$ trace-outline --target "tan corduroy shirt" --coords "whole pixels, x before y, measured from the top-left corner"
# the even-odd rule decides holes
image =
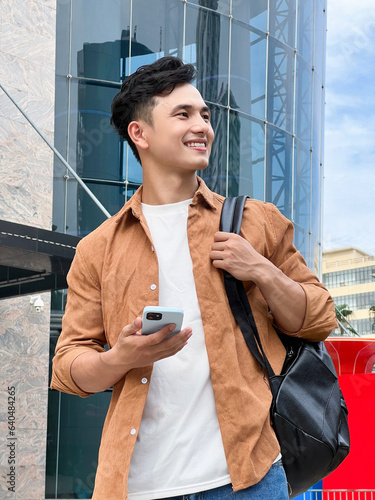
[[[235,492],[256,483],[266,474],[279,452],[279,446],[270,424],[269,413],[271,394],[259,366],[249,351],[229,307],[223,283],[222,272],[213,267],[209,256],[214,234],[218,230],[223,197],[212,193],[202,180],[189,208],[187,228],[195,282],[203,323],[216,407],[230,476]],[[158,264],[148,227],[141,211],[141,187],[119,213],[108,220],[79,243],[68,277],[69,291],[62,332],[57,345],[53,366],[52,388],[84,397],[89,395],[76,386],[70,375],[71,364],[78,355],[91,349],[101,351],[106,343],[111,348],[115,343],[122,328],[141,315],[144,305],[158,305]],[[266,257],[291,278],[301,284],[306,294],[307,309],[302,328],[296,335],[313,340],[323,340],[336,326],[333,302],[328,292],[307,267],[302,257],[293,245],[293,226],[273,205],[255,200],[248,200],[245,208],[241,235],[249,241],[258,252]],[[115,385],[102,436],[94,495],[95,500],[125,500],[127,496],[127,477],[133,449],[138,434],[152,370],[150,366],[132,370]],[[286,353],[272,326],[273,319],[258,288],[251,283],[245,283],[264,348],[275,370],[280,370]]]

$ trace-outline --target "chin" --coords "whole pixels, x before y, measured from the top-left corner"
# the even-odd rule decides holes
[[[208,163],[205,163],[205,164],[198,167],[197,168],[196,170],[204,170],[208,167]]]

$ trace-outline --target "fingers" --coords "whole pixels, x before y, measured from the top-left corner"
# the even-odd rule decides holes
[[[172,331],[176,328],[176,324],[169,324],[164,327],[158,331],[154,333],[146,335],[143,336],[147,338],[148,338],[150,344],[157,344],[161,342],[167,337],[171,334]]]
[[[234,249],[235,241],[232,236],[238,236],[231,233],[216,232],[214,236],[214,242],[212,245],[210,253],[210,259],[212,260],[215,267],[219,267],[217,261],[221,261],[229,257]]]
[[[173,356],[183,349],[187,345],[188,341],[192,334],[191,328],[187,328],[170,338],[160,337],[161,333],[169,335],[171,330],[169,328],[166,333],[163,329],[156,333],[145,336],[141,345],[139,347],[138,353],[142,355],[142,365],[147,360],[147,364],[153,363],[166,358]]]
[[[163,359],[174,355],[181,350],[187,345],[188,341],[192,335],[192,328],[187,328],[170,338],[165,340],[158,344],[158,359]]]
[[[246,240],[237,234],[218,232],[214,236],[214,241],[209,255],[213,265],[215,268],[224,270],[228,272],[238,279],[244,281],[252,281],[254,277],[254,271],[257,264],[263,257],[252,247],[251,243]]]
[[[222,251],[226,249],[234,249],[240,242],[242,238],[238,234],[231,233],[218,232],[214,234],[214,242],[212,245],[211,249],[217,251]]]
[[[219,231],[214,234],[214,241],[216,242],[225,241],[229,239],[233,236],[238,236],[234,234],[236,233],[229,233],[221,231]]]
[[[127,325],[122,329],[121,334],[121,335],[126,337],[137,333],[141,330],[142,324],[142,319],[138,316],[131,324]]]

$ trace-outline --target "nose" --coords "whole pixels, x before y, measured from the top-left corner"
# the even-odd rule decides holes
[[[201,133],[201,134],[205,135],[209,134],[212,129],[211,123],[205,119],[199,114],[200,115],[197,115],[193,123],[191,128],[192,132],[196,133],[197,134]]]

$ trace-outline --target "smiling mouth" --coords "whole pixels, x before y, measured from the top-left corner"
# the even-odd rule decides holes
[[[197,148],[206,149],[206,143],[202,142],[199,142],[195,141],[193,142],[189,142],[185,144],[187,147],[192,148]]]

